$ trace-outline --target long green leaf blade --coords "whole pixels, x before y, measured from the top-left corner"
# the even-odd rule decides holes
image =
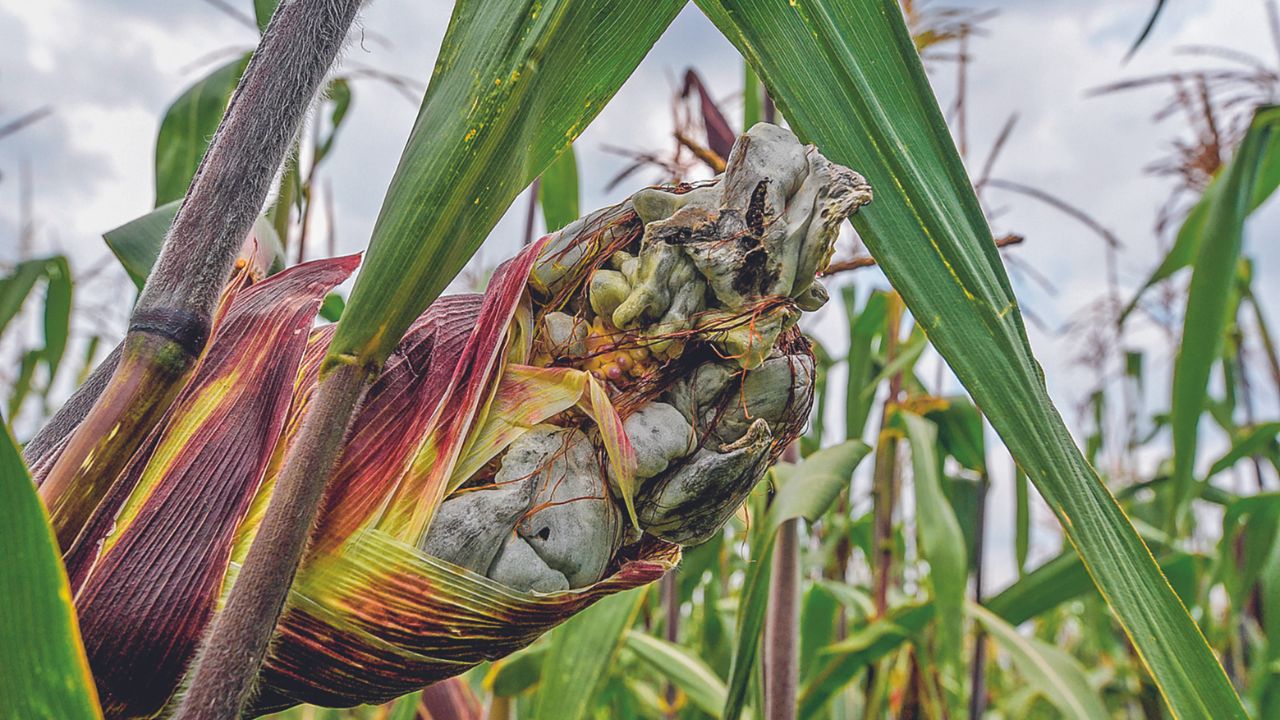
[[[329,361],[378,365],[386,358],[408,326],[462,268],[516,196],[576,138],[626,80],[686,0],[656,0],[642,3],[611,0],[463,0],[457,3],[415,126],[389,189],[371,239],[367,257],[329,351]]]
[[[939,620],[937,630],[939,663],[944,671],[945,686],[949,691],[953,708],[959,707],[962,694],[961,687],[964,616],[963,612],[968,579],[968,562],[965,539],[955,513],[943,490],[937,451],[937,430],[934,424],[914,413],[901,413],[901,417],[906,428],[912,459],[912,476],[916,503],[917,529],[920,539],[920,552],[929,565],[929,582],[932,587]]]
[[[4,508],[5,519],[0,524],[0,578],[0,692],[6,717],[57,720],[77,720],[81,718],[101,718],[96,692],[84,651],[66,574],[45,512],[16,445],[6,426],[0,439],[0,507]]]
[[[48,377],[45,392],[46,396],[52,387],[62,360],[69,339],[73,289],[73,283],[68,260],[64,255],[50,258],[46,267],[47,282],[43,323],[44,339],[43,359],[48,369]]]
[[[1194,207],[1188,212],[1179,229],[1173,245],[1161,263],[1139,289],[1122,314],[1122,319],[1133,311],[1144,293],[1154,285],[1170,277],[1180,270],[1193,264],[1204,242],[1204,238],[1211,228],[1208,224],[1208,214],[1226,180],[1229,170],[1224,169],[1215,177]],[[1261,153],[1261,160],[1257,168],[1256,177],[1248,207],[1249,214],[1266,202],[1280,185],[1280,138],[1272,133]]]
[[[549,233],[562,228],[579,217],[579,182],[576,155],[571,144],[563,150],[541,175],[538,187],[538,197],[545,224],[545,230]]]
[[[1125,629],[1175,715],[1184,718],[1244,718],[1244,709],[1216,658],[1119,506],[1076,446],[1051,401],[1028,342],[1022,319],[990,233],[895,0],[699,0],[699,5],[757,69],[793,128],[830,158],[863,172],[876,192],[876,201],[853,219],[855,227],[916,318],[1056,514],[1091,575]]]
[[[1246,219],[1268,144],[1280,126],[1280,107],[1268,107],[1257,110],[1250,128],[1228,167],[1206,211],[1205,232],[1198,251],[1188,292],[1182,339],[1175,360],[1172,395],[1171,422],[1174,450],[1173,501],[1169,527],[1178,522],[1191,498],[1199,421],[1208,400],[1208,384],[1212,367],[1222,354]]]

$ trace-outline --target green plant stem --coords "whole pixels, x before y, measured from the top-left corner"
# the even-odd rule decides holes
[[[176,396],[203,351],[211,331],[213,316],[237,255],[264,202],[269,186],[318,88],[339,51],[360,4],[359,0],[295,1],[281,3],[246,70],[178,212],[160,254],[135,307],[123,347],[123,359],[51,468],[40,490],[49,508],[66,507],[57,523],[61,541],[74,532],[75,520],[91,511]]]
[[[374,374],[362,366],[338,365],[322,377],[313,401],[278,479],[261,524],[222,611],[215,617],[191,675],[190,689],[183,698],[175,717],[179,720],[232,720],[239,718],[265,656],[273,632],[305,550],[328,481],[341,450],[347,427]]]

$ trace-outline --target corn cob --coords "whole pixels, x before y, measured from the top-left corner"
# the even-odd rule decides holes
[[[773,126],[760,125],[738,141],[722,178],[696,186],[647,189],[535,243],[495,272],[486,295],[442,297],[412,326],[360,408],[332,479],[313,547],[296,580],[260,681],[255,714],[304,702],[339,706],[387,700],[517,650],[604,594],[651,582],[679,561],[679,547],[716,533],[769,465],[802,430],[812,398],[813,363],[807,343],[794,327],[798,315],[826,298],[814,275],[826,264],[842,219],[871,198],[865,182]],[[309,328],[320,298],[355,266],[352,257],[302,265],[230,295],[209,348],[194,376],[65,552],[92,668],[109,717],[150,717],[163,712],[257,528],[282,459],[294,440],[333,330]]]

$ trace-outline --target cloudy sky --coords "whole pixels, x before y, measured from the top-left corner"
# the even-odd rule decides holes
[[[18,258],[24,172],[32,189],[33,254],[67,253],[82,280],[80,297],[88,307],[76,317],[76,333],[119,337],[133,297],[100,238],[101,233],[150,209],[153,195],[153,146],[160,116],[169,103],[205,72],[256,43],[256,32],[212,3],[198,0],[46,0],[0,6],[0,125],[39,107],[52,109],[49,117],[0,142],[0,264]],[[968,82],[968,145],[975,174],[1008,116],[1017,113],[1017,126],[994,169],[997,177],[1043,189],[1086,210],[1119,239],[1118,279],[1126,298],[1161,255],[1152,223],[1172,184],[1143,172],[1187,132],[1182,117],[1152,122],[1167,93],[1162,89],[1090,98],[1087,91],[1115,81],[1163,71],[1223,65],[1179,50],[1194,45],[1218,45],[1253,54],[1275,68],[1280,62],[1268,35],[1264,0],[1173,0],[1148,43],[1130,63],[1122,59],[1150,9],[1150,3],[1092,0],[1058,3],[1023,0],[939,0],[933,3],[996,10],[970,48],[974,58]],[[1081,337],[1063,331],[1108,292],[1102,241],[1079,223],[1034,200],[991,188],[985,198],[996,213],[996,230],[1025,234],[1026,242],[1016,249],[1015,286],[1024,305],[1035,317],[1031,339],[1065,417],[1080,430],[1080,406],[1095,376],[1079,359],[1088,346]],[[604,185],[628,160],[605,150],[606,144],[644,150],[669,149],[674,78],[692,64],[732,114],[740,114],[741,65],[736,53],[691,4],[578,143],[584,209],[616,201],[630,190],[631,182],[609,192]],[[339,252],[363,249],[418,104],[384,82],[356,80],[354,109],[326,171],[335,197],[335,234]],[[346,53],[342,71],[374,70],[406,77],[419,91],[426,83],[452,4],[446,0],[375,0],[363,14],[362,29]],[[1139,322],[1128,342],[1151,355],[1148,407],[1166,407],[1168,345],[1162,331]],[[1280,256],[1271,240],[1280,224],[1280,211],[1273,205],[1256,214],[1246,245],[1259,260],[1258,278],[1276,275]],[[501,259],[520,243],[526,199],[520,198],[480,252],[483,263]],[[814,322],[835,349],[844,341],[839,307],[828,307]],[[940,62],[933,67],[936,90],[944,106],[955,98],[955,66]],[[1273,316],[1280,314],[1280,283],[1258,283]],[[872,270],[854,278],[864,290],[881,281]],[[997,576],[1007,576],[1008,552],[995,556]],[[225,4],[251,14],[251,0],[225,0]],[[19,335],[5,337],[4,359],[13,355]],[[994,503],[1010,502],[1001,477]],[[634,176],[637,184],[661,179],[653,173]]]

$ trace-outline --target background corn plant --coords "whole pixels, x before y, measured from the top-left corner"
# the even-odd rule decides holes
[[[1152,285],[1189,266],[1191,277],[1168,417],[1131,407],[1133,427],[1171,426],[1172,462],[1151,478],[1108,478],[1094,469],[1101,454],[1164,448],[1157,439],[1131,436],[1117,443],[1099,426],[1081,453],[1049,400],[983,211],[954,146],[916,53],[965,33],[921,25],[915,7],[886,0],[767,2],[706,0],[697,4],[744,55],[745,120],[779,117],[829,156],[866,174],[876,191],[876,203],[859,216],[855,230],[896,291],[842,292],[850,344],[820,352],[825,370],[843,365],[844,386],[823,385],[811,434],[749,501],[741,523],[687,554],[681,568],[657,586],[621,593],[591,608],[525,651],[389,706],[343,711],[298,708],[292,717],[412,717],[487,705],[491,717],[734,717],[792,712],[801,717],[1164,717],[1244,717],[1242,701],[1260,718],[1280,712],[1273,676],[1277,546],[1280,507],[1265,489],[1263,465],[1280,466],[1276,422],[1254,416],[1240,353],[1259,344],[1275,364],[1270,332],[1254,294],[1243,221],[1280,183],[1274,109],[1258,108],[1188,215]],[[640,11],[615,2],[487,3],[459,1],[417,123],[392,185],[349,306],[334,295],[325,314],[340,321],[334,362],[379,365],[409,323],[459,271],[518,193],[536,178],[548,230],[576,216],[578,189],[571,144],[684,4],[672,1]],[[0,618],[4,692],[36,716],[94,716],[94,700],[56,556],[11,440],[3,454],[5,506],[16,518],[5,571],[33,582],[6,584]],[[173,102],[156,143],[156,211],[106,234],[106,242],[141,286],[246,61],[242,56],[217,69]],[[318,177],[358,89],[339,73],[281,177],[273,205],[255,227],[264,272],[316,252],[308,221],[323,203]],[[0,333],[35,288],[44,287],[43,343],[26,352],[11,393],[10,418],[30,392],[47,393],[63,361],[73,294],[66,260],[55,257],[17,265],[0,285]],[[991,598],[982,594],[983,526],[988,507],[989,462],[1005,462],[995,440],[1017,461],[1018,581]],[[697,75],[684,84],[699,117],[679,141],[713,169],[734,131]],[[1058,517],[1072,547],[1035,569],[1026,567],[1032,486]],[[1205,472],[1196,471],[1197,428],[1205,416],[1232,437],[1232,447]],[[916,363],[929,346],[945,358],[969,395],[944,397]],[[1258,481],[1247,493],[1229,492],[1210,480],[1237,465],[1252,470]],[[1222,533],[1207,539],[1197,523],[1204,511],[1222,517]],[[17,630],[40,630],[47,653],[35,658]],[[1143,383],[1142,357],[1131,358],[1125,383]],[[1117,399],[1102,388],[1094,397],[1097,418]],[[274,3],[256,2],[254,14],[264,27]],[[823,406],[844,408],[840,428]]]

